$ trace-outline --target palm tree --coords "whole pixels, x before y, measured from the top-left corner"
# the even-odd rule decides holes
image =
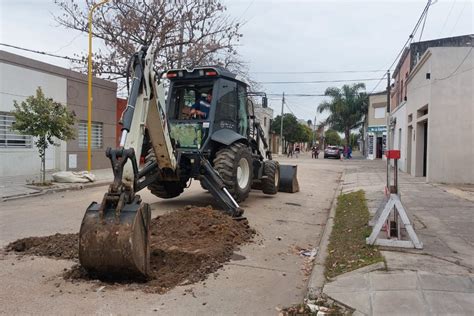
[[[318,106],[318,111],[321,113],[328,110],[330,114],[326,121],[326,122],[331,128],[343,133],[344,133],[346,144],[349,147],[351,130],[361,126],[364,122],[368,107],[368,97],[366,92],[360,90],[365,90],[365,83],[359,83],[351,85],[343,85],[342,88],[332,87],[326,89],[325,96],[331,97],[331,101],[325,101]]]

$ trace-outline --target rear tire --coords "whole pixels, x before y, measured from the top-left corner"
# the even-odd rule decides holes
[[[155,182],[147,186],[151,193],[156,196],[160,198],[167,199],[173,198],[179,196],[184,190],[186,186],[186,182],[178,181],[155,181]],[[152,161],[156,161],[156,156],[151,145],[145,158],[145,163],[148,163]]]
[[[266,176],[266,178],[262,179],[262,190],[264,194],[267,194],[272,195],[277,194],[279,188],[280,174],[279,167],[279,163],[276,161],[270,160],[272,161],[265,161],[264,168],[264,176]]]
[[[235,143],[218,151],[214,160],[214,168],[219,174],[221,176],[226,187],[229,192],[237,202],[242,202],[247,198],[251,189],[253,176],[253,171],[252,154],[248,147],[242,143]]]

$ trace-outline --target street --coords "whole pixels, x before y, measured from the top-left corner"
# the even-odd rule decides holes
[[[254,190],[242,206],[251,226],[258,231],[252,243],[242,246],[238,254],[246,259],[231,261],[203,282],[177,287],[162,295],[145,293],[139,290],[102,288],[93,282],[72,283],[63,279],[61,274],[75,262],[35,257],[19,257],[3,253],[0,261],[1,305],[5,314],[151,314],[155,313],[180,315],[209,314],[274,315],[276,306],[286,306],[302,301],[306,293],[308,275],[302,270],[306,260],[293,251],[294,247],[309,249],[318,246],[343,169],[343,164],[339,160],[325,159],[311,160],[309,152],[296,159],[280,159],[282,163],[298,163],[298,175],[301,191],[295,194],[281,193],[270,197]],[[107,188],[103,186],[81,190],[56,193],[1,203],[0,244],[1,248],[18,238],[77,232],[85,210],[91,201],[99,201]],[[151,204],[153,217],[191,204],[201,206],[212,204],[212,196],[201,189],[196,180],[186,192],[176,199],[164,200],[155,197],[145,190],[140,193],[144,201]],[[191,289],[194,295],[186,295]]]

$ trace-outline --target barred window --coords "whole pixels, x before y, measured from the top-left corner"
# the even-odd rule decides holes
[[[102,148],[103,130],[103,122],[91,122],[91,149],[98,149]],[[87,148],[87,121],[80,121],[78,128],[78,136],[79,148]]]
[[[28,135],[23,135],[11,129],[12,125],[15,121],[14,116],[8,113],[4,112],[0,112],[0,148],[32,148],[32,136]]]

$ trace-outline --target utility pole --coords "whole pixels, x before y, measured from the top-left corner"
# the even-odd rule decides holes
[[[386,142],[385,155],[387,155],[387,150],[391,149],[390,132],[390,116],[391,90],[390,70],[388,70],[387,73],[387,110],[386,108],[387,115],[386,120],[387,124],[386,133]],[[390,182],[390,161],[387,157],[387,173],[386,177],[387,185],[388,192],[391,193]]]
[[[312,146],[316,145],[315,144],[316,139],[317,141],[316,136],[316,120],[317,118],[315,114],[313,125],[313,137]]]
[[[283,151],[283,117],[284,111],[285,95],[283,91],[282,98],[281,116],[280,133],[280,146],[279,155],[282,155]]]

